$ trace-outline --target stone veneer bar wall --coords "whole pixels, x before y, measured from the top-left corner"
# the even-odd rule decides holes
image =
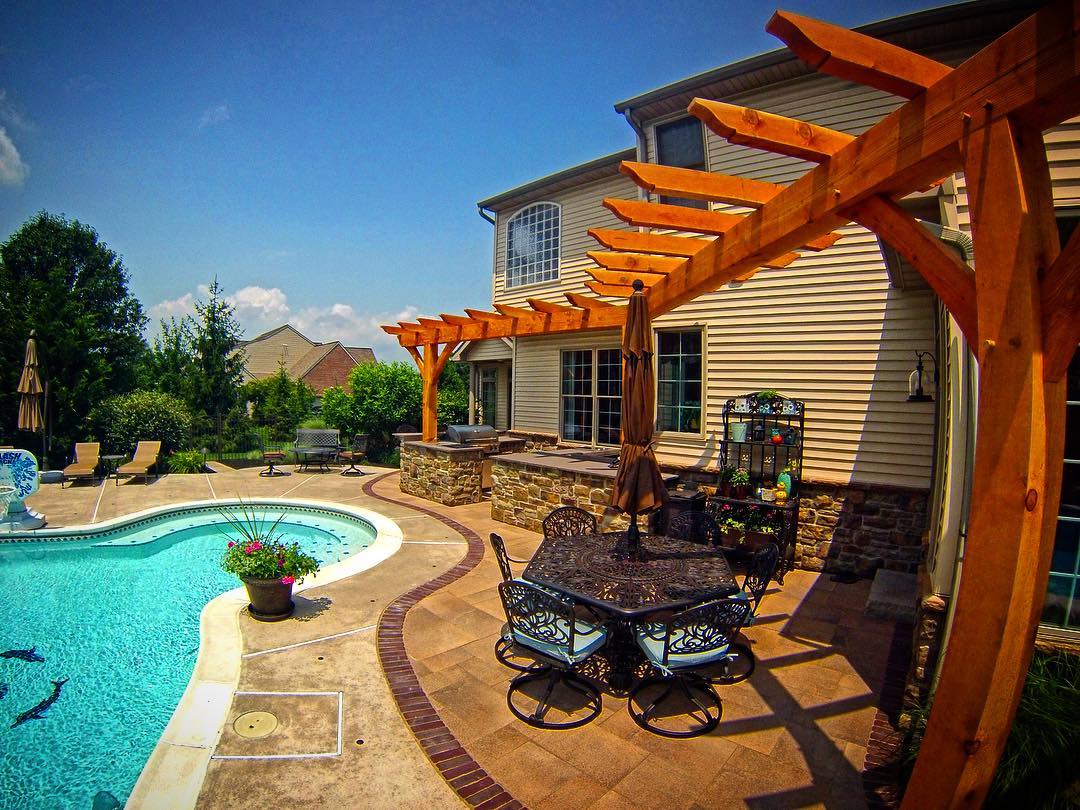
[[[485,457],[482,449],[451,447],[422,442],[404,442],[401,446],[401,462],[400,489],[405,493],[450,506],[480,502],[482,496],[482,469]]]
[[[869,577],[879,568],[915,574],[923,560],[928,526],[929,492],[890,487],[852,484],[846,485],[803,482],[800,494],[800,521],[795,553],[796,566],[815,571],[848,571]]]
[[[562,471],[548,467],[535,467],[517,462],[502,462],[496,456],[492,470],[493,484],[491,492],[491,515],[493,519],[541,533],[543,518],[554,509],[567,504],[585,509],[600,519],[606,506],[610,504],[614,478],[581,472]],[[625,517],[618,516],[609,528],[614,531],[625,529],[628,523]]]

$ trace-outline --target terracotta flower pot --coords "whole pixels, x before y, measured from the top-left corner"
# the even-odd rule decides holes
[[[722,531],[721,545],[726,548],[736,549],[740,544],[743,534],[743,530],[728,527],[724,527]]]
[[[723,497],[730,497],[732,490],[732,485],[729,481],[725,481],[720,483],[720,490]]]
[[[291,598],[293,583],[283,583],[280,578],[253,578],[244,580],[245,585],[250,602],[248,607],[250,615],[254,618],[261,621],[278,621],[288,618],[293,612],[295,605]]]
[[[735,494],[735,497],[739,499],[745,499],[749,490],[749,485],[740,484],[738,485],[733,485],[733,489]]]
[[[754,551],[771,542],[776,542],[777,538],[776,534],[772,534],[755,531],[747,531],[745,541],[745,548],[750,551]]]

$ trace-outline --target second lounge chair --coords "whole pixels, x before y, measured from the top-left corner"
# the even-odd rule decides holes
[[[142,475],[144,479],[144,484],[148,482],[151,467],[155,469],[155,479],[157,475],[157,467],[161,446],[161,441],[139,441],[132,460],[117,469],[117,484],[121,475]]]

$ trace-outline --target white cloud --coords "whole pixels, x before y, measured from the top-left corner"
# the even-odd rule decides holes
[[[192,293],[187,293],[175,299],[164,300],[150,307],[149,312],[151,319],[155,322],[161,319],[175,318],[179,319],[186,315],[194,315],[195,311],[194,304],[194,297]],[[156,327],[156,322],[151,325]]]
[[[4,128],[0,126],[0,186],[20,186],[26,178],[29,172],[29,166],[24,162],[15,145]]]
[[[203,111],[199,121],[198,128],[203,129],[229,121],[231,118],[231,110],[228,104],[220,104],[208,108]]]
[[[227,301],[235,307],[237,318],[242,322],[249,319],[285,320],[289,317],[290,311],[286,294],[279,288],[266,288],[258,286],[247,286],[226,297]]]

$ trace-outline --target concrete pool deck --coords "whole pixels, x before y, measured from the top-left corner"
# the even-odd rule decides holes
[[[271,626],[240,615],[243,649],[237,693],[198,797],[198,807],[244,808],[299,804],[315,807],[460,807],[465,802],[483,807],[725,807],[866,806],[864,786],[873,786],[882,762],[874,750],[882,733],[878,706],[896,625],[861,614],[869,584],[841,585],[805,572],[792,572],[785,586],[766,597],[760,622],[746,632],[760,663],[750,682],[720,689],[726,712],[717,733],[697,740],[674,741],[652,736],[629,721],[622,699],[605,697],[603,715],[590,725],[570,732],[544,732],[519,724],[505,707],[505,689],[512,673],[494,662],[490,650],[503,620],[495,587],[500,577],[483,540],[490,530],[505,536],[512,556],[528,557],[540,540],[536,534],[490,520],[487,503],[446,508],[400,493],[395,476],[345,478],[333,472],[260,479],[257,469],[221,470],[213,475],[164,476],[156,482],[44,487],[29,503],[48,517],[52,527],[93,522],[162,504],[213,497],[293,497],[372,509],[397,522],[405,536],[400,551],[374,568],[298,595],[296,616]],[[238,716],[255,712],[272,714],[278,726],[260,738],[259,718],[236,725]]]

